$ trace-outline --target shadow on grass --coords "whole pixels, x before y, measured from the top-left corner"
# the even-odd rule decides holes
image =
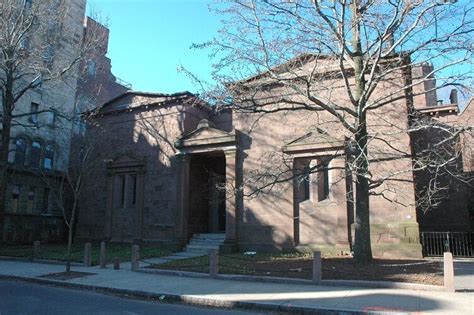
[[[16,245],[0,246],[0,256],[9,257],[31,259],[39,259],[63,262],[67,261],[67,244],[41,244],[37,254],[34,258],[33,246],[23,245]],[[106,245],[106,251],[107,261],[111,262],[114,257],[118,257],[121,262],[126,262],[131,260],[131,244],[122,244],[114,243]],[[140,248],[140,256],[144,258],[160,257],[168,255],[172,253],[174,249],[162,246],[146,245]],[[82,263],[84,256],[84,244],[74,244],[71,249],[71,261],[77,263]],[[100,257],[100,243],[93,243],[91,253],[92,265],[98,265]]]

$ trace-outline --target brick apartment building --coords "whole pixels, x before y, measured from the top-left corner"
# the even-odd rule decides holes
[[[68,36],[61,36],[61,42],[48,47],[47,54],[51,69],[57,64],[67,64],[76,51],[80,50],[86,37],[100,29],[104,35],[105,41],[101,43],[102,47],[80,64],[76,64],[63,78],[39,84],[22,96],[16,104],[14,114],[24,115],[16,120],[12,129],[8,161],[8,185],[6,195],[6,206],[1,240],[9,242],[30,242],[37,239],[45,241],[56,241],[63,240],[65,226],[63,216],[55,199],[53,191],[58,185],[69,164],[71,141],[71,133],[75,120],[70,118],[75,116],[79,108],[93,108],[105,99],[126,91],[127,87],[120,85],[111,73],[110,60],[105,56],[107,52],[108,30],[89,18],[85,18],[86,0],[72,0],[64,3],[66,13],[58,17],[42,15],[41,19],[52,19],[40,23],[48,23]],[[29,33],[22,47],[27,54],[33,50],[37,51],[45,44],[37,33]],[[46,3],[33,1],[24,1],[25,10],[34,10],[36,5],[42,5]],[[85,71],[92,62],[96,65],[97,71]],[[102,86],[101,91],[89,90],[90,85]],[[99,96],[95,98],[90,97],[84,102],[85,97],[93,94]]]

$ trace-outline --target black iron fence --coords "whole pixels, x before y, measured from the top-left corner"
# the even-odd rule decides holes
[[[445,251],[452,252],[453,256],[462,257],[474,257],[474,233],[470,232],[422,232],[420,233],[424,256],[431,257],[442,256]]]

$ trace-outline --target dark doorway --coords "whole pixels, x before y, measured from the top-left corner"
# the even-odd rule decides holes
[[[189,205],[188,228],[188,237],[190,237],[195,233],[216,233],[225,232],[225,221],[226,217],[225,204],[225,190],[223,189],[225,184],[225,170],[226,166],[224,152],[213,152],[202,154],[191,154],[189,180]]]

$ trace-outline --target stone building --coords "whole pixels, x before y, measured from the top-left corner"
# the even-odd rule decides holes
[[[123,93],[131,88],[132,85],[120,79],[113,75],[111,61],[107,56],[109,39],[109,29],[96,21],[90,17],[86,17],[84,25],[84,41],[93,40],[87,38],[94,37],[102,39],[97,47],[81,60],[79,67],[79,75],[76,92],[76,109],[77,113],[81,113],[93,109]]]
[[[63,241],[65,226],[62,213],[59,208],[55,191],[59,189],[61,178],[69,166],[73,117],[77,114],[78,100],[89,83],[84,80],[80,70],[84,68],[84,64],[78,65],[72,62],[76,52],[80,50],[88,33],[102,27],[88,18],[85,25],[86,0],[72,0],[64,3],[64,13],[52,20],[52,16],[40,15],[41,22],[62,35],[57,35],[60,42],[47,47],[43,55],[41,51],[45,45],[41,34],[33,32],[23,39],[24,43],[22,47],[30,58],[38,57],[38,51],[43,58],[47,58],[39,64],[51,70],[58,66],[74,64],[65,76],[59,79],[40,83],[23,95],[15,105],[14,114],[22,116],[15,120],[15,124],[12,128],[8,161],[9,180],[6,195],[6,207],[4,216],[2,241],[11,242],[30,242],[34,240],[51,241]],[[101,102],[120,86],[119,94],[127,89],[116,82],[110,71],[110,61],[105,57],[107,43],[103,43],[104,48],[93,57],[104,64],[97,79],[105,86],[99,93]],[[25,10],[34,10],[36,5],[43,5],[47,2],[24,1]],[[27,60],[29,65],[39,60]],[[97,106],[97,101],[89,106]],[[103,27],[104,33],[109,31]]]
[[[445,190],[442,195],[450,197],[440,199],[434,211],[425,211],[418,209],[418,219],[421,231],[452,232],[468,232],[474,230],[474,191],[472,182],[474,178],[474,130],[462,134],[455,143],[448,143],[446,150],[457,162],[449,168],[450,173],[458,175],[440,174],[437,182]],[[458,103],[456,90],[452,90],[448,104],[442,104],[442,100],[437,100],[438,105],[433,104],[424,108],[419,108],[418,112],[420,116],[432,122],[443,129],[435,129],[418,132],[413,142],[414,149],[426,149],[429,144],[449,136],[449,126],[474,126],[474,98],[461,110]],[[429,171],[415,173],[417,190],[422,191],[430,186],[431,175]],[[470,184],[461,185],[461,181],[470,182]]]
[[[297,111],[277,112],[265,115],[249,112],[225,110],[217,111],[187,92],[172,94],[148,93],[129,91],[103,104],[91,116],[86,138],[94,139],[100,150],[95,159],[104,163],[88,182],[96,191],[105,193],[85,197],[81,203],[77,236],[83,239],[103,239],[115,242],[154,242],[169,243],[184,246],[198,233],[225,233],[225,241],[220,247],[224,250],[295,250],[350,251],[352,247],[354,215],[351,176],[347,171],[346,136],[327,112],[302,113]],[[407,171],[397,175],[393,183],[382,185],[380,190],[389,192],[391,199],[375,195],[370,197],[372,249],[375,255],[386,257],[394,256],[421,257],[419,232],[424,222],[417,210],[413,172]],[[423,95],[414,97],[407,95],[394,100],[390,105],[376,110],[369,119],[369,125],[377,131],[384,132],[395,126],[407,126],[414,101],[422,111],[431,105]],[[405,132],[388,133],[389,150],[376,142],[370,145],[372,151],[382,155],[412,151],[412,140]],[[411,170],[412,160],[406,155],[387,165],[371,164],[371,171],[380,174],[398,173],[400,169]],[[270,99],[284,93],[278,85],[272,85],[263,74],[240,83],[244,86],[257,85]],[[398,88],[407,79],[401,75],[381,84],[376,93],[382,95]],[[312,69],[314,59],[306,58],[302,63],[302,70],[307,66]],[[314,166],[322,167],[318,173],[305,173]],[[335,79],[330,79],[327,86],[337,86]],[[413,76],[424,69],[413,69]],[[335,96],[344,94],[332,89]],[[464,214],[468,209],[455,209]],[[286,176],[289,180],[277,180]]]

